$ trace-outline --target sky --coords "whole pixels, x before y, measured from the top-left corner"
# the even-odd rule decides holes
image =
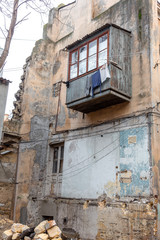
[[[28,18],[28,20],[24,22],[17,26],[16,30],[15,30],[9,54],[3,73],[3,78],[5,78],[13,82],[9,84],[9,89],[5,113],[10,115],[12,113],[13,105],[13,101],[15,101],[14,95],[17,91],[19,88],[19,83],[21,82],[20,77],[22,76],[23,72],[23,66],[25,63],[26,58],[31,55],[31,53],[36,41],[42,38],[43,32],[43,26],[48,20],[48,16],[49,15],[45,16],[44,15],[43,24],[40,16],[38,13],[32,11]],[[56,7],[60,4],[62,3],[67,4],[71,2],[73,2],[73,0],[52,0],[53,2],[53,6]],[[2,33],[0,31],[0,46],[2,49],[4,45],[4,41]],[[24,16],[24,11],[26,14],[26,9],[21,9],[20,15]]]

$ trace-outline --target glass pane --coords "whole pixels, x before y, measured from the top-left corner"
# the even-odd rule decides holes
[[[105,34],[105,35],[99,38],[99,51],[103,50],[103,49],[107,48],[107,34]]]
[[[54,150],[54,160],[57,160],[58,158],[58,147],[55,147]]]
[[[71,64],[73,64],[77,62],[78,58],[78,51],[72,53]]]
[[[70,69],[70,79],[77,77],[77,64],[73,65],[72,65]]]
[[[79,51],[80,51],[79,61],[80,60],[82,60],[86,58],[87,56],[87,45],[86,45],[82,47],[81,47]]]
[[[57,161],[54,160],[53,163],[53,167],[52,171],[53,173],[57,173]]]
[[[104,65],[106,62],[107,64],[107,49],[99,53],[98,63],[98,67]]]
[[[79,63],[79,75],[84,74],[86,71],[86,59],[80,62]]]
[[[59,173],[62,173],[63,169],[63,159],[60,160]]]
[[[88,63],[88,71],[89,71],[96,68],[97,63],[97,59],[96,54],[94,55],[90,57],[89,56]]]
[[[90,56],[96,53],[97,51],[97,40],[95,40],[90,43],[89,44],[89,56]]]
[[[60,158],[63,159],[64,151],[64,146],[61,146],[61,153]]]

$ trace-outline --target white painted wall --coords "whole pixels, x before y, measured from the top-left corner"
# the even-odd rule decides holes
[[[115,178],[116,174],[115,172],[116,160],[119,159],[119,133],[104,134],[103,137],[99,136],[88,137],[86,138],[73,140],[65,142],[64,165],[63,175],[62,190],[62,197],[81,198],[96,198],[106,192],[105,186],[110,182],[115,182],[116,180]],[[110,195],[109,193],[106,195]]]
[[[65,144],[63,172],[62,183],[61,196],[68,198],[81,198],[96,199],[104,193],[106,193],[108,197],[113,197],[117,194],[120,196],[148,196],[150,193],[150,170],[148,145],[148,128],[145,124],[146,118],[145,116],[138,119],[133,118],[116,125],[112,125],[108,124],[75,132],[64,140]],[[136,137],[136,141],[132,143],[128,142],[131,136]],[[121,182],[122,178],[127,178],[130,176],[129,182]]]

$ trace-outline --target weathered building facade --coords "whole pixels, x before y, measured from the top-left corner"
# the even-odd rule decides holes
[[[160,75],[159,61],[160,37],[159,5],[156,0],[92,0],[88,1],[78,0],[71,4],[50,11],[48,24],[44,28],[44,38],[37,42],[31,56],[26,63],[20,89],[16,95],[17,100],[13,114],[13,119],[18,119],[21,124],[19,133],[21,137],[19,148],[15,195],[14,220],[32,224],[47,218],[55,218],[58,224],[69,239],[97,240],[102,239],[160,239],[159,227],[160,215],[159,195],[160,187],[159,177],[160,173],[159,145],[160,135],[159,131]],[[103,65],[108,73],[103,82],[98,82],[97,74],[102,70]]]

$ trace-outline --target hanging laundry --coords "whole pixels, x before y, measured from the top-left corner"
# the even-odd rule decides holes
[[[91,76],[87,76],[86,85],[86,90],[85,94],[86,92],[86,97],[91,96],[92,96],[91,90],[92,88],[91,79],[92,81]]]
[[[103,83],[105,81],[110,79],[110,74],[107,63],[105,64],[100,68],[101,82]]]
[[[101,81],[100,70],[97,71],[97,72],[92,75],[92,98],[94,95],[94,89],[98,87],[100,87],[100,93],[101,91]]]

